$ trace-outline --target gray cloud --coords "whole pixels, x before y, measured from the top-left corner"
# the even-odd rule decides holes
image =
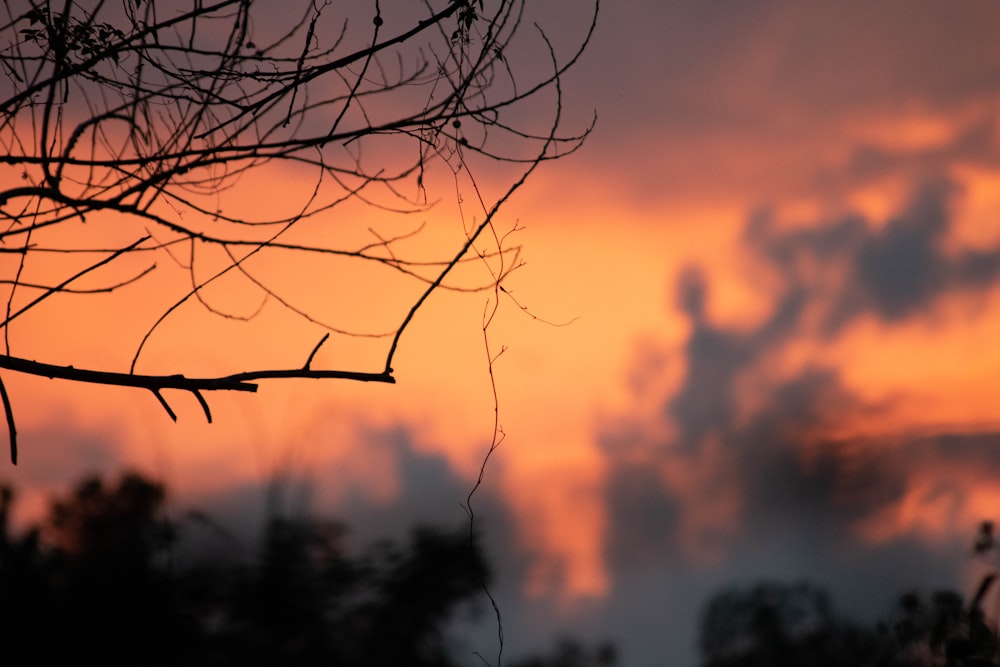
[[[821,439],[842,421],[877,410],[845,391],[834,369],[817,366],[806,367],[798,377],[760,389],[762,410],[750,418],[737,418],[737,380],[750,370],[760,372],[761,361],[797,336],[831,338],[859,316],[872,314],[889,323],[916,316],[950,294],[986,289],[1000,279],[1000,248],[946,254],[942,245],[951,223],[951,207],[959,191],[946,181],[933,181],[917,189],[909,203],[881,228],[856,215],[786,231],[778,229],[765,211],[750,217],[746,230],[747,247],[770,265],[782,287],[771,315],[752,330],[730,330],[713,324],[704,314],[709,285],[697,267],[683,272],[676,287],[677,306],[690,320],[691,332],[683,350],[687,374],[673,395],[662,398],[662,418],[674,426],[675,437],[669,442],[644,437],[643,433],[663,433],[662,426],[630,422],[628,432],[611,428],[603,434],[602,445],[612,464],[608,506],[628,517],[613,532],[609,553],[616,557],[649,547],[651,516],[659,517],[662,525],[677,526],[677,499],[643,467],[671,462],[693,466],[711,440],[721,441],[728,466],[737,472],[746,504],[742,520],[761,529],[783,531],[776,522],[786,522],[791,535],[817,526],[845,535],[858,520],[899,499],[907,480],[898,473],[904,461],[873,453],[886,449],[877,443],[826,443]],[[804,319],[805,308],[824,313],[821,330],[810,331]],[[806,466],[802,447],[811,446],[812,458]],[[667,549],[671,540],[659,536],[656,544]],[[990,448],[978,446],[976,457],[983,457]],[[841,283],[831,284],[829,275],[842,276]],[[719,484],[735,483],[720,473]],[[639,536],[623,532],[635,525]],[[937,452],[932,442],[919,445]]]
[[[905,174],[912,180],[926,179],[942,173],[945,165],[956,163],[966,163],[984,167],[996,167],[1000,162],[997,150],[998,138],[995,130],[997,119],[994,114],[983,112],[967,120],[949,140],[924,147],[892,148],[865,143],[855,146],[840,175],[829,173],[823,175],[843,188],[845,182],[870,183],[888,174]],[[821,191],[826,190],[820,182],[815,185]]]
[[[870,617],[883,613],[897,593],[913,586],[952,587],[968,545],[961,535],[951,542],[928,543],[905,527],[878,544],[863,541],[861,528],[874,517],[891,514],[920,482],[924,499],[956,526],[966,515],[971,483],[1000,483],[1000,432],[915,434],[900,433],[876,437],[830,436],[860,417],[876,415],[887,406],[870,405],[846,388],[834,368],[808,363],[796,377],[768,380],[763,363],[787,344],[804,336],[829,342],[859,317],[872,315],[890,324],[918,316],[949,296],[986,290],[1000,280],[1000,248],[946,253],[943,244],[952,223],[952,208],[961,191],[939,178],[916,188],[910,200],[882,226],[855,214],[788,229],[779,228],[766,210],[750,216],[746,229],[746,247],[770,268],[780,286],[771,314],[753,328],[730,329],[712,322],[705,313],[711,285],[697,266],[683,272],[674,287],[676,308],[688,318],[691,332],[682,350],[686,371],[680,386],[660,398],[660,412],[650,417],[625,417],[601,431],[600,443],[610,465],[606,494],[610,518],[605,553],[616,587],[607,607],[676,618],[676,610],[650,597],[649,591],[687,591],[683,605],[727,581],[750,582],[760,578],[807,579],[828,587],[847,613]],[[740,502],[733,515],[695,527],[717,558],[712,566],[696,564],[700,556],[687,554],[682,534],[691,529],[690,517],[711,506],[718,494],[734,491]],[[738,410],[738,382],[751,372],[759,379],[758,411],[749,415]],[[634,390],[660,386],[641,375],[660,371],[653,365],[635,370]],[[661,472],[680,469],[682,482]],[[644,358],[659,358],[655,351],[643,349]],[[693,621],[680,623],[693,634]],[[811,316],[821,313],[818,329]],[[934,476],[946,466],[951,474]]]
[[[919,187],[905,208],[880,227],[854,215],[791,232],[777,231],[767,212],[752,217],[744,235],[748,247],[769,261],[780,274],[785,290],[781,304],[795,313],[795,303],[826,300],[826,330],[832,335],[859,314],[871,312],[886,321],[893,322],[915,315],[950,293],[980,290],[990,286],[1000,279],[1000,247],[984,250],[968,250],[955,254],[944,251],[944,241],[950,226],[952,204],[960,194],[958,187],[939,179]],[[841,267],[842,284],[828,285],[827,273],[813,269],[806,275],[796,267],[816,263],[825,269]]]
[[[15,469],[7,462],[3,464],[7,468],[4,475],[15,488],[40,493],[55,491],[61,492],[87,474],[100,474],[117,466],[121,453],[120,435],[111,427],[97,428],[83,426],[72,417],[72,411],[65,410],[61,421],[53,420],[42,425],[23,429],[18,433],[19,449],[19,463]]]
[[[828,123],[832,118],[866,112],[890,113],[902,98],[927,109],[950,109],[995,93],[1000,57],[992,28],[1000,18],[997,4],[980,0],[955,7],[930,3],[917,6],[905,1],[796,4],[775,1],[750,3],[671,0],[630,12],[604,6],[595,47],[574,76],[602,83],[600,92],[614,111],[628,115],[629,127],[639,130],[648,124],[679,131],[740,128],[758,136],[764,127],[791,129],[788,122]],[[615,103],[616,93],[643,90],[643,104]]]
[[[886,177],[929,177],[957,161],[997,164],[996,106],[982,101],[996,99],[996,72],[1000,70],[1000,54],[992,29],[1000,19],[1000,5],[979,0],[957,6],[935,3],[912,4],[901,0],[873,3],[704,2],[674,0],[621,9],[604,5],[594,45],[569,77],[567,109],[588,113],[596,107],[601,118],[580,158],[605,178],[608,187],[636,204],[650,208],[692,198],[704,201],[796,196],[840,198],[847,187]],[[870,142],[860,128],[903,126],[912,117],[947,120],[954,136],[935,139],[945,145],[888,147],[878,139]],[[551,13],[564,12],[563,3],[552,3]]]
[[[389,429],[359,428],[350,445],[358,450],[352,456],[371,456],[388,467],[379,473],[396,477],[396,493],[383,500],[373,496],[366,487],[367,481],[343,475],[335,461],[330,468],[314,465],[306,470],[275,470],[270,479],[224,488],[212,497],[204,499],[206,511],[224,525],[233,526],[251,542],[267,513],[283,515],[309,515],[340,520],[346,524],[350,543],[359,549],[381,540],[401,538],[417,524],[453,527],[468,524],[469,518],[464,508],[472,483],[457,473],[444,454],[418,452],[409,429],[401,425]],[[476,523],[491,546],[497,548],[497,558],[516,566],[525,558],[517,549],[511,514],[498,493],[487,482],[476,493],[472,501]],[[521,570],[515,566],[514,576]]]
[[[605,551],[608,560],[616,565],[618,572],[626,568],[647,567],[662,564],[664,557],[677,549],[676,526],[680,518],[681,508],[677,498],[665,487],[655,468],[647,466],[617,463],[612,466],[607,489],[607,513],[611,517]]]
[[[828,589],[838,607],[856,618],[870,620],[885,613],[899,593],[917,587],[927,590],[961,587],[957,572],[967,556],[972,534],[951,542],[931,543],[908,531],[875,544],[861,541],[858,529],[865,520],[897,506],[918,480],[923,484],[937,469],[950,471],[924,492],[952,511],[953,524],[958,525],[969,482],[1000,483],[1000,432],[836,439],[825,436],[838,420],[867,407],[843,388],[834,372],[817,368],[772,389],[766,408],[747,423],[727,422],[725,458],[735,477],[723,473],[706,481],[705,498],[724,489],[715,485],[736,485],[741,500],[736,523],[721,530],[708,524],[700,529],[722,547],[708,563],[686,552],[679,535],[689,499],[656,476],[659,463],[697,461],[698,446],[677,449],[658,441],[647,442],[648,458],[640,463],[611,459],[607,491],[610,522],[605,554],[615,585],[604,607],[609,618],[637,619],[619,626],[620,633],[646,647],[662,647],[668,665],[692,660],[682,638],[695,636],[699,604],[724,585],[753,583],[763,579],[808,580]]]

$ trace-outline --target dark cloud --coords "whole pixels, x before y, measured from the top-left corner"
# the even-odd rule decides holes
[[[773,82],[786,82],[793,99],[822,114],[824,107],[834,114],[846,107],[890,109],[900,100],[919,100],[932,108],[941,108],[994,92],[996,80],[988,74],[1000,64],[1000,53],[993,46],[990,27],[1000,16],[996,4],[981,0],[954,7],[893,1],[876,3],[854,2],[817,5],[799,5],[776,16],[771,25],[771,35],[777,42],[771,60]]]
[[[659,441],[647,441],[645,461],[611,459],[607,489],[609,524],[605,554],[615,587],[604,605],[610,618],[637,619],[620,625],[625,636],[641,637],[644,647],[662,646],[674,662],[689,660],[682,638],[695,636],[697,608],[711,593],[733,583],[752,584],[764,579],[815,581],[830,592],[839,607],[855,618],[873,620],[887,611],[899,593],[918,587],[927,590],[960,588],[956,573],[967,557],[972,534],[934,543],[906,528],[875,543],[865,541],[860,530],[866,521],[886,512],[890,517],[918,482],[923,486],[924,500],[948,511],[951,526],[959,527],[972,484],[1000,483],[1000,432],[836,439],[828,435],[839,421],[869,408],[843,388],[836,373],[825,369],[813,369],[771,389],[764,409],[745,422],[727,421],[724,471],[705,479],[697,503],[734,484],[741,499],[735,524],[723,527],[722,549],[706,562],[688,552],[680,536],[690,501],[686,490],[667,485],[658,473],[663,464],[694,463],[705,444],[677,448]],[[706,525],[697,529],[711,536],[718,527]],[[610,445],[614,434],[604,434]]]
[[[678,614],[641,591],[706,591],[718,586],[722,572],[731,581],[804,578],[825,585],[849,613],[873,618],[886,610],[897,593],[913,586],[952,587],[972,535],[931,543],[916,525],[901,525],[872,543],[868,529],[875,520],[893,521],[904,502],[913,502],[914,488],[952,532],[967,520],[974,485],[1000,482],[1000,432],[850,436],[849,426],[892,405],[871,405],[847,389],[835,368],[808,362],[792,377],[768,377],[766,363],[788,345],[805,337],[829,342],[859,318],[873,316],[889,324],[920,316],[951,295],[982,292],[1000,280],[1000,248],[958,251],[944,249],[960,190],[945,179],[932,179],[915,188],[912,198],[882,225],[855,214],[788,228],[778,226],[766,210],[751,216],[746,228],[746,246],[779,286],[771,313],[752,328],[731,329],[713,322],[706,312],[711,290],[708,274],[694,267],[682,272],[675,286],[675,307],[687,317],[691,331],[682,350],[686,371],[680,384],[661,396],[659,414],[626,417],[602,431],[600,442],[608,461],[607,505],[610,514],[605,554],[616,587],[607,608],[626,608],[642,601],[665,617]],[[739,500],[731,514],[704,511],[723,493],[733,493]],[[755,378],[755,411],[748,414],[742,401],[745,377]],[[696,541],[712,546],[713,565],[695,565],[706,553],[690,551],[691,530]],[[632,383],[635,391],[656,391],[660,384],[639,379]],[[662,356],[644,347],[644,360]],[[659,364],[634,374],[661,372]]]
[[[721,442],[724,461],[714,481],[720,485],[739,484],[744,504],[740,533],[773,532],[790,536],[814,532],[847,535],[858,522],[900,499],[909,482],[899,467],[921,458],[901,460],[879,452],[900,450],[877,443],[833,443],[824,440],[843,423],[879,411],[846,391],[834,369],[809,364],[795,377],[758,388],[757,404],[764,406],[751,416],[739,415],[738,381],[749,372],[761,375],[763,360],[802,335],[831,338],[862,315],[873,315],[890,323],[917,316],[951,294],[985,289],[1000,280],[1000,248],[947,253],[943,246],[951,221],[951,207],[959,191],[947,181],[933,181],[917,189],[908,204],[881,227],[857,215],[781,231],[765,211],[751,217],[746,230],[746,244],[777,276],[780,287],[772,314],[753,329],[732,330],[713,324],[705,314],[709,288],[705,275],[696,268],[683,272],[676,286],[677,306],[690,321],[691,332],[683,350],[686,370],[682,384],[662,402],[662,425],[630,422],[627,429],[606,431],[601,443],[611,462],[608,503],[617,518],[608,549],[614,560],[625,559],[627,553],[670,548],[676,543],[649,527],[658,521],[676,531],[681,497],[656,475],[660,465],[697,467],[712,443]],[[822,314],[818,332],[805,320],[805,311]],[[642,434],[666,432],[668,423],[674,435],[668,440]],[[934,442],[920,444],[926,451],[939,451]],[[980,446],[975,456],[984,457],[990,448]]]
[[[361,548],[379,541],[401,538],[417,525],[431,525],[449,528],[468,524],[469,516],[465,509],[472,482],[458,474],[443,454],[419,452],[410,432],[406,427],[398,426],[390,429],[360,428],[351,444],[353,456],[369,456],[387,466],[379,473],[396,479],[395,493],[383,499],[370,492],[366,479],[355,479],[336,470],[315,465],[306,470],[275,471],[270,479],[226,487],[205,501],[204,510],[221,524],[232,527],[251,542],[268,514],[287,515],[308,515],[344,521],[352,545]],[[523,557],[516,549],[512,518],[497,491],[486,482],[471,499],[476,524],[489,544],[497,546],[497,557],[517,566]],[[335,467],[344,464],[340,461],[328,464]]]
[[[84,475],[99,474],[118,469],[122,454],[122,446],[120,434],[110,427],[90,427],[83,425],[73,417],[71,410],[63,410],[60,420],[52,420],[36,427],[25,428],[18,433],[19,451],[19,461],[16,468],[9,468],[6,474],[17,489],[31,489],[37,491],[63,490],[67,485],[75,483]]]
[[[668,410],[676,419],[681,431],[679,442],[686,444],[696,444],[711,431],[723,429],[731,422],[734,405],[734,379],[754,359],[756,343],[753,337],[747,337],[717,329],[710,324],[705,317],[704,306],[706,287],[703,274],[695,270],[688,270],[680,278],[678,288],[679,305],[692,322],[693,331],[685,347],[688,370],[683,384],[677,394],[668,404]]]
[[[837,604],[854,617],[871,620],[887,611],[898,593],[918,587],[928,590],[961,587],[956,575],[967,556],[972,534],[934,543],[908,525],[876,542],[865,541],[863,528],[873,517],[892,516],[919,483],[923,501],[946,513],[947,531],[961,527],[974,485],[1000,482],[1000,432],[912,436],[892,434],[873,438],[830,438],[831,427],[869,408],[843,388],[835,372],[816,368],[771,388],[765,408],[748,420],[726,422],[725,463],[717,476],[705,478],[695,503],[735,486],[740,500],[734,524],[722,527],[721,549],[707,562],[701,562],[702,555],[688,553],[680,534],[684,527],[683,513],[691,510],[689,490],[670,486],[656,473],[663,465],[691,463],[692,476],[705,443],[675,447],[655,440],[647,443],[648,458],[643,462],[611,461],[607,488],[610,523],[605,553],[615,586],[606,608],[627,611],[630,618],[674,619],[668,629],[694,636],[695,624],[689,611],[714,590],[734,582],[749,584],[765,579],[814,581],[830,591]],[[719,526],[697,526],[698,534],[718,538]],[[646,641],[655,646],[657,634],[649,632]]]
[[[1000,162],[996,115],[989,113],[981,113],[962,124],[956,121],[957,130],[952,138],[923,147],[903,147],[893,148],[871,143],[862,143],[851,149],[851,154],[846,164],[839,166],[839,173],[829,172],[823,174],[824,178],[838,188],[843,188],[849,184],[868,184],[876,182],[887,174],[904,174],[911,181],[930,178],[941,174],[947,165],[957,163],[970,164],[994,169]],[[824,192],[830,189],[817,181],[816,190]]]
[[[855,215],[789,232],[778,231],[767,213],[757,214],[748,224],[745,239],[748,247],[769,261],[779,274],[784,293],[781,303],[786,307],[809,300],[821,303],[825,309],[827,334],[833,334],[859,314],[871,313],[888,322],[895,322],[922,312],[950,293],[988,288],[1000,278],[1000,247],[986,250],[966,250],[956,254],[947,251],[943,245],[951,224],[953,202],[961,195],[959,189],[947,181],[934,181],[919,187],[905,208],[881,226]],[[830,274],[839,274],[842,282],[836,285],[827,284]]]
[[[575,76],[600,83],[606,106],[627,116],[628,127],[639,130],[647,124],[675,130],[741,129],[758,135],[767,128],[792,130],[862,113],[891,114],[902,110],[900,99],[922,109],[952,109],[995,92],[1000,60],[993,29],[1000,18],[1000,6],[981,0],[956,6],[927,3],[917,6],[905,0],[869,3],[705,2],[675,0],[626,11],[604,7],[595,46]],[[643,102],[614,104],[616,92],[644,90]]]
[[[886,2],[809,3],[672,0],[621,9],[604,5],[593,46],[569,77],[567,109],[599,110],[599,122],[581,157],[633,206],[654,207],[692,198],[700,202],[746,198],[841,196],[847,187],[876,179],[933,175],[958,161],[997,164],[996,105],[982,100],[996,100],[1000,53],[993,29],[1000,20],[1000,5],[983,0],[953,5],[890,0]],[[920,138],[942,146],[893,145],[898,133],[874,129],[901,127],[911,139],[916,132],[908,123],[916,119],[947,125],[946,136]]]
[[[681,510],[678,500],[664,485],[664,481],[654,466],[619,463],[613,464],[607,489],[609,523],[606,553],[608,559],[620,567],[648,567],[662,563],[665,555],[674,552],[677,548],[676,530]]]
[[[675,445],[683,449],[700,446],[706,436],[713,435],[729,436],[733,432],[737,399],[735,382],[740,375],[757,362],[765,351],[774,348],[793,334],[805,299],[803,290],[790,290],[782,296],[770,319],[751,332],[726,331],[707,320],[704,303],[708,288],[703,274],[695,268],[682,273],[678,283],[678,305],[691,322],[692,330],[684,349],[687,370],[683,382],[674,396],[667,401],[664,410],[677,426],[679,433]]]
[[[905,478],[900,478],[889,461],[876,456],[874,451],[851,442],[828,442],[822,439],[837,419],[855,415],[865,407],[842,388],[835,373],[816,368],[771,389],[765,408],[748,420],[735,420],[734,413],[720,414],[713,426],[723,444],[723,460],[716,474],[703,478],[707,488],[698,490],[699,497],[691,500],[688,489],[671,488],[659,473],[664,464],[691,468],[694,476],[703,452],[712,440],[702,428],[701,416],[695,416],[694,426],[681,426],[676,443],[647,442],[647,460],[637,463],[612,459],[607,491],[609,512],[613,518],[606,553],[616,569],[675,558],[680,547],[679,533],[683,512],[690,510],[690,503],[708,503],[713,493],[731,492],[734,485],[741,504],[736,525],[721,527],[730,548],[745,541],[801,541],[803,546],[824,550],[847,538],[856,522],[897,500],[905,489]],[[717,539],[719,526],[707,525],[696,527],[700,537]],[[669,401],[670,413],[677,422],[685,419],[677,400]],[[722,385],[716,402],[734,405],[723,394],[732,387]],[[614,443],[614,435],[606,435],[607,442]]]
[[[865,407],[840,388],[833,373],[809,373],[776,389],[769,404],[775,407],[761,412],[740,435],[732,456],[737,456],[744,501],[742,534],[751,540],[767,534],[772,540],[799,541],[803,549],[843,552],[869,548],[858,544],[858,528],[868,519],[898,506],[918,481],[924,486],[927,501],[943,501],[958,522],[969,491],[967,484],[1000,479],[1000,432],[952,433],[918,436],[897,435],[836,439],[827,435],[836,427],[838,417],[855,414]],[[950,473],[928,483],[946,465]]]
[[[801,442],[773,440],[759,447],[747,447],[741,456],[745,508],[739,536],[733,541],[732,551],[757,564],[753,569],[768,569],[776,575],[795,574],[824,582],[851,605],[853,613],[877,612],[879,601],[913,587],[950,588],[961,586],[955,575],[968,556],[973,534],[955,536],[952,540],[932,542],[906,524],[875,542],[863,540],[863,526],[874,517],[892,518],[919,483],[921,501],[943,516],[946,525],[936,527],[947,532],[962,529],[969,499],[975,485],[1000,483],[1000,431],[974,434],[945,434],[906,438],[897,436],[811,443],[804,456]]]
[[[947,199],[948,193],[945,187],[931,187],[920,192],[907,210],[878,233],[862,240],[855,263],[858,291],[867,298],[867,302],[860,305],[872,308],[884,318],[892,320],[900,319],[932,302],[936,294],[952,287],[954,271],[938,248],[948,225]]]
[[[404,428],[399,427],[389,430],[368,430],[358,435],[359,447],[370,452],[388,452],[388,456],[377,458],[391,462],[392,468],[384,473],[398,479],[398,490],[393,499],[384,503],[374,502],[364,485],[349,485],[341,502],[335,508],[358,525],[358,530],[373,538],[404,533],[412,523],[429,521],[454,523],[467,519],[462,507],[470,485],[460,478],[443,455],[416,452],[410,433]]]

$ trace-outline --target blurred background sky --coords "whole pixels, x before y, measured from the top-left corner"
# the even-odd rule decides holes
[[[546,646],[553,633],[614,640],[623,665],[692,665],[700,606],[720,586],[769,578],[811,580],[828,588],[838,606],[865,619],[885,613],[897,593],[915,586],[969,588],[969,548],[978,521],[1000,518],[1000,413],[995,390],[1000,371],[1000,50],[1000,5],[990,1],[849,0],[833,3],[635,0],[603,4],[593,43],[564,83],[569,126],[585,126],[596,109],[598,125],[582,151],[538,171],[504,211],[500,227],[514,227],[526,264],[503,284],[537,319],[505,301],[489,333],[494,352],[507,348],[494,367],[505,439],[486,469],[485,483],[473,500],[499,577],[495,592],[504,619],[505,651],[515,656]],[[277,475],[285,479],[288,506],[343,517],[360,541],[399,533],[417,520],[457,523],[492,436],[493,406],[481,329],[486,296],[439,294],[420,313],[396,357],[397,386],[266,382],[256,395],[213,397],[215,424],[207,425],[192,397],[177,397],[177,425],[145,394],[5,375],[19,415],[21,462],[0,475],[22,491],[24,512],[38,511],[45,496],[88,473],[135,467],[167,482],[178,506],[195,506],[248,527],[265,507],[265,485]],[[67,321],[39,312],[14,338],[96,366],[114,356],[114,336],[145,331],[150,317],[127,319],[96,296]],[[162,330],[151,358],[212,366],[219,339],[182,316]],[[559,45],[576,43],[590,22],[587,2],[552,0],[529,10]],[[488,618],[464,637],[469,649],[491,656],[495,635]],[[283,356],[283,342],[299,332],[275,323],[253,344]],[[338,366],[351,347],[323,347],[313,365]],[[139,289],[124,295],[132,316],[156,309]],[[90,333],[90,320],[113,324],[113,333]],[[321,279],[323,295],[353,286]],[[454,224],[446,207],[430,215],[440,224]],[[304,358],[312,342],[287,357]]]

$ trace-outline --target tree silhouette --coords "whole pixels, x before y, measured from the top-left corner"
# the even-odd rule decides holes
[[[342,524],[317,519],[269,517],[259,550],[250,558],[213,558],[183,563],[173,556],[187,523],[168,520],[164,514],[165,488],[131,473],[110,485],[96,478],[83,481],[65,498],[53,500],[47,520],[15,537],[6,522],[0,535],[0,616],[7,655],[27,655],[40,664],[173,665],[344,665],[456,665],[443,628],[462,607],[471,605],[490,573],[478,540],[470,540],[467,526],[454,530],[418,526],[404,545],[388,542],[353,557],[346,551]],[[8,487],[0,497],[0,519],[7,520],[15,496]]]
[[[788,584],[777,582],[763,582],[747,589],[731,588],[722,590],[710,599],[703,612],[699,640],[705,667],[751,667],[776,665],[799,666],[823,666],[879,664],[866,661],[878,651],[870,636],[836,615],[825,592],[807,583]]]
[[[900,596],[891,612],[871,628],[850,621],[835,613],[826,593],[813,585],[801,583],[764,582],[748,588],[727,588],[714,595],[704,609],[699,637],[704,667],[762,667],[771,665],[833,667],[844,665],[891,667],[983,667],[1000,665],[1000,644],[996,627],[988,623],[982,607],[985,597],[995,581],[995,572],[985,575],[972,599],[966,604],[961,595],[951,591],[936,591],[927,599],[917,592],[908,592]],[[983,554],[993,550],[992,524],[984,523],[976,543],[976,553]]]
[[[527,29],[524,0],[373,0],[362,4],[295,0],[278,4],[231,0],[165,6],[148,0],[80,1],[18,0],[5,3],[0,28],[0,279],[6,291],[0,369],[44,377],[149,390],[174,420],[164,390],[189,391],[212,421],[205,391],[255,391],[259,380],[296,377],[394,383],[393,362],[402,334],[429,296],[437,290],[492,290],[494,301],[507,294],[499,283],[520,261],[495,226],[499,210],[540,164],[577,150],[593,125],[564,133],[561,80],[589,41],[593,22],[570,52],[559,53],[544,31]],[[217,340],[212,354],[245,371],[207,374],[190,360],[172,359],[168,368],[147,370],[150,344],[172,319],[190,316],[190,303],[229,322],[256,322],[266,306],[305,324],[303,337],[280,341],[279,368],[266,357],[238,356],[227,340]],[[134,293],[142,284],[157,305],[153,315],[136,315],[126,301],[109,306],[115,329],[132,329],[129,317],[144,317],[119,366],[92,368],[66,351],[13,340],[18,327],[40,317],[74,328],[81,299]],[[378,368],[314,368],[315,355],[331,336],[383,340]],[[386,275],[398,280],[376,302],[387,303],[383,330],[360,321],[375,299],[350,309],[347,294]],[[436,229],[408,221],[434,206],[442,183],[456,193],[458,226]],[[16,430],[11,400],[0,376],[0,392],[16,463]],[[288,284],[301,265],[317,263],[319,275]],[[479,184],[473,171],[489,167],[492,187]],[[455,271],[462,264],[481,267],[482,279]],[[257,340],[254,350],[274,348]]]
[[[88,656],[100,656],[111,664],[174,664],[194,639],[196,626],[177,603],[172,577],[164,558],[175,540],[171,524],[163,516],[164,488],[135,475],[125,475],[117,484],[110,487],[97,478],[85,480],[67,498],[54,500],[47,520],[18,539],[5,532],[0,550],[0,596],[5,602],[1,614],[9,655],[26,653],[44,664],[86,660]],[[5,511],[9,511],[14,493],[7,489]]]

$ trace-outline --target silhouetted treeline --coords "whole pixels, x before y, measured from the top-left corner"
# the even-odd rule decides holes
[[[728,588],[714,595],[704,608],[699,641],[703,658],[701,667],[983,667],[1000,665],[1000,644],[994,619],[989,622],[982,609],[982,602],[995,581],[995,573],[984,577],[972,599],[967,604],[959,594],[949,591],[935,592],[928,597],[912,592],[902,595],[891,613],[871,626],[863,625],[844,618],[835,612],[827,594],[811,584],[767,582],[746,588]],[[981,553],[994,550],[992,524],[984,522],[976,542],[976,550]]]
[[[405,544],[383,542],[354,557],[346,550],[345,527],[336,521],[268,517],[259,546],[250,554],[234,553],[234,542],[219,543],[229,552],[178,563],[178,543],[189,524],[166,516],[166,487],[135,474],[125,474],[112,485],[94,477],[81,482],[67,497],[51,499],[47,517],[14,536],[9,522],[16,495],[9,486],[0,489],[0,664],[59,665],[229,667],[324,665],[337,667],[446,666],[482,661],[466,647],[457,659],[446,637],[447,623],[461,611],[473,612],[484,603],[483,586],[490,581],[490,569],[479,541],[470,537],[468,525],[448,529],[415,527]],[[590,650],[568,641],[549,655],[520,662],[529,667],[613,667],[615,654],[607,645]],[[203,520],[208,518],[196,512],[187,516]]]
[[[9,523],[15,495],[10,487],[0,487],[0,664],[21,664],[183,666],[187,667],[297,665],[447,667],[480,659],[465,651],[457,658],[445,635],[448,624],[461,610],[474,611],[491,574],[482,546],[467,529],[414,528],[405,544],[386,542],[355,556],[347,553],[344,526],[334,521],[270,517],[252,557],[237,553],[179,563],[175,553],[186,524],[169,519],[165,511],[166,487],[134,474],[127,474],[111,485],[95,477],[82,482],[66,497],[52,499],[46,518],[15,536]],[[745,589],[729,588],[714,595],[703,610],[700,637],[703,667],[979,667],[1000,665],[998,630],[981,610],[997,574],[990,573],[967,603],[958,593],[904,594],[890,614],[873,625],[862,625],[838,615],[824,590],[808,584],[762,583]],[[587,647],[567,638],[543,655],[521,659],[514,667],[614,667],[618,658],[610,642]],[[991,523],[983,523],[974,548],[980,554],[996,551]]]

